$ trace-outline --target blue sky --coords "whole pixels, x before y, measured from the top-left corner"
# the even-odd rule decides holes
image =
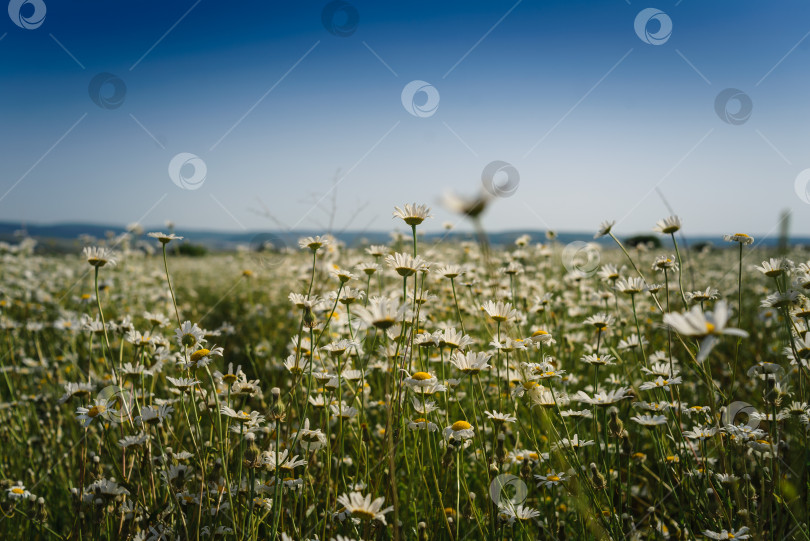
[[[385,230],[397,225],[390,217],[393,206],[416,201],[435,207],[429,230],[458,219],[437,204],[445,190],[471,195],[482,189],[481,172],[493,160],[508,162],[520,173],[519,185],[511,196],[496,198],[484,219],[488,229],[595,230],[601,220],[616,219],[619,232],[646,231],[668,213],[658,190],[684,221],[686,233],[774,233],[780,210],[792,209],[794,233],[810,231],[810,207],[805,189],[796,190],[796,176],[809,167],[810,6],[804,1],[600,1],[428,1],[274,2],[251,0],[232,5],[209,0],[82,2],[15,0],[0,24],[2,175],[0,179],[0,219],[33,222],[82,221],[119,224],[176,222],[180,229],[326,228],[336,193],[335,228]],[[439,104],[419,117],[403,107],[402,91],[414,79],[430,84]],[[179,171],[196,189],[182,189],[170,176],[169,163],[181,152],[199,157]],[[753,106],[749,117],[737,120],[739,101],[716,105],[717,96],[730,87]],[[655,16],[637,34],[633,21],[648,7]],[[671,21],[672,33],[656,42],[663,19]],[[205,178],[197,184],[193,163],[205,165]],[[329,29],[322,20],[331,8],[336,14]],[[414,95],[417,113],[427,95]]]

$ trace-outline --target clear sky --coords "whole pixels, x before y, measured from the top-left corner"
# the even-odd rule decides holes
[[[519,228],[589,231],[605,219],[618,219],[617,232],[647,231],[668,213],[657,188],[683,220],[686,233],[773,233],[781,209],[793,209],[793,233],[810,233],[810,205],[801,171],[810,168],[810,4],[805,0],[727,0],[482,1],[302,1],[124,0],[116,1],[12,0],[0,26],[2,177],[0,181],[0,220],[159,224],[171,219],[182,229],[325,228],[336,192],[335,228],[389,230],[393,205],[421,201],[435,207],[429,230],[456,219],[437,203],[444,190],[471,195],[482,189],[482,170],[495,160],[512,164],[520,179],[510,196],[496,198],[484,221],[490,231]],[[277,222],[261,214],[264,207]]]

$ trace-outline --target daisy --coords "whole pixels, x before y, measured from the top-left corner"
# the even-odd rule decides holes
[[[585,354],[581,359],[581,361],[592,365],[597,365],[601,366],[614,364],[615,357],[610,354],[604,354],[600,355],[594,354]]]
[[[607,392],[598,392],[592,397],[587,394],[583,391],[579,391],[574,395],[573,399],[579,402],[583,402],[591,405],[604,406],[610,405],[626,398],[632,398],[632,396],[627,394],[628,389],[623,387]]]
[[[681,229],[681,219],[677,216],[670,216],[666,218],[658,221],[653,229],[655,231],[664,234],[673,234]]]
[[[240,423],[259,424],[264,421],[264,416],[260,415],[258,411],[252,411],[248,412],[235,410],[227,406],[221,406],[220,412],[221,414],[231,418]]]
[[[151,232],[147,234],[150,237],[159,240],[162,245],[166,245],[173,240],[182,240],[184,237],[173,234],[167,234],[160,232]]]
[[[499,507],[499,511],[498,515],[500,519],[509,523],[512,524],[516,521],[522,522],[531,520],[539,516],[540,512],[535,509],[528,507],[526,507],[521,504],[514,508],[510,505],[505,506],[501,505]]]
[[[717,433],[718,429],[714,427],[696,427],[692,430],[683,431],[683,435],[691,439],[695,439],[704,440],[713,437]]]
[[[748,333],[740,329],[725,327],[728,320],[728,307],[725,301],[721,300],[716,303],[714,312],[705,312],[698,306],[693,306],[689,312],[683,313],[668,313],[663,315],[663,322],[681,335],[695,337],[701,339],[699,355],[696,360],[700,363],[705,360],[716,343],[719,335],[730,335],[742,337],[747,337]]]
[[[83,250],[83,254],[89,264],[94,267],[99,268],[108,264],[111,266],[116,266],[116,254],[111,250],[105,247],[85,247]]]
[[[598,313],[594,315],[589,317],[584,320],[583,324],[592,326],[599,332],[604,332],[609,326],[613,324],[614,320],[613,316],[603,313]]]
[[[149,437],[145,434],[141,433],[142,434],[126,436],[118,441],[118,445],[123,449],[126,449],[132,447],[141,447],[148,441]]]
[[[441,202],[447,209],[458,214],[465,215],[473,219],[478,218],[486,208],[492,196],[487,192],[484,191],[477,196],[472,198],[462,197],[452,192],[446,192],[442,197]]]
[[[535,475],[534,477],[539,480],[538,487],[543,486],[546,488],[552,488],[563,482],[567,480],[565,473],[561,472],[553,473],[555,472],[551,472],[544,475]]]
[[[430,208],[423,204],[420,205],[414,204],[405,204],[403,208],[395,207],[393,214],[393,218],[401,218],[407,224],[413,227],[422,223],[426,219],[432,217],[430,214]]]
[[[569,397],[566,393],[555,391],[538,385],[528,390],[528,396],[533,406],[537,406],[549,408],[566,406],[570,403]]]
[[[424,264],[424,260],[419,256],[414,257],[410,254],[397,252],[399,253],[390,254],[385,257],[385,261],[388,266],[396,271],[401,277],[407,277],[412,275],[422,268]]]
[[[431,432],[434,432],[438,430],[438,426],[434,423],[428,421],[424,418],[417,418],[408,422],[408,428],[411,430],[427,430]]]
[[[644,289],[644,281],[638,277],[631,277],[629,278],[622,278],[617,280],[614,287],[621,292],[632,296],[633,295],[641,293]]]
[[[296,467],[306,465],[307,461],[299,458],[298,455],[290,456],[290,452],[287,448],[280,452],[271,447],[269,450],[262,453],[262,462],[270,471],[274,471],[277,469],[292,470]]]
[[[666,416],[660,415],[656,415],[652,416],[648,414],[643,415],[634,416],[630,419],[641,425],[649,427],[661,425],[667,423],[667,419]]]
[[[660,256],[655,259],[651,267],[652,271],[678,270],[678,265],[673,254],[669,256]]]
[[[206,366],[212,362],[211,357],[215,356],[222,357],[224,351],[222,347],[218,347],[214,345],[210,349],[202,348],[194,352],[189,359],[189,368],[201,368]]]
[[[436,376],[427,372],[419,371],[407,376],[403,381],[405,384],[414,389],[422,387],[431,387],[437,384],[438,380]]]
[[[710,300],[716,300],[719,296],[719,290],[709,287],[707,287],[705,291],[700,291],[688,292],[685,294],[687,301],[692,302],[704,302]]]
[[[508,423],[513,423],[517,421],[516,417],[503,413],[496,411],[484,411],[485,415],[497,425]]]
[[[572,439],[562,438],[559,442],[554,444],[550,450],[555,451],[565,448],[576,449],[591,446],[596,443],[592,440],[580,440],[577,434],[575,434]]]
[[[761,266],[754,267],[760,272],[769,277],[775,277],[779,276],[785,272],[785,270],[790,268],[790,264],[789,260],[783,259],[770,258],[769,260],[762,262]]]
[[[456,351],[452,356],[450,361],[454,366],[465,374],[475,375],[479,373],[480,371],[492,367],[486,362],[491,358],[491,354],[483,352],[473,353],[474,352],[461,353]]]
[[[502,322],[516,318],[518,314],[517,310],[513,309],[511,303],[505,303],[501,301],[494,302],[492,301],[486,301],[480,308],[487,313],[495,322]]]
[[[82,382],[76,383],[72,382],[64,383],[65,392],[57,401],[58,404],[63,404],[73,397],[76,396],[80,397],[85,395],[89,395],[95,388],[95,384]]]
[[[447,328],[438,335],[438,345],[441,347],[445,346],[451,348],[460,349],[464,349],[468,346],[473,344],[474,340],[469,336],[458,331],[454,328]]]
[[[467,421],[459,420],[454,423],[450,426],[445,428],[443,435],[448,441],[461,440],[468,440],[474,438],[474,428]]]
[[[461,266],[457,265],[450,264],[448,265],[444,265],[439,268],[438,271],[439,274],[446,278],[453,279],[465,273],[465,270]]]
[[[96,398],[93,405],[89,407],[79,407],[76,411],[77,420],[81,422],[83,427],[87,428],[93,420],[100,416],[105,418],[110,417],[109,420],[114,421],[117,413],[115,409],[108,407],[109,401],[104,398]]]
[[[372,298],[367,306],[355,308],[355,313],[367,324],[383,330],[389,329],[400,319],[404,317],[408,308],[406,304],[398,305],[394,300],[384,298]]]
[[[314,237],[310,236],[303,238],[299,239],[298,244],[300,248],[309,248],[313,253],[322,247],[328,246],[332,242],[329,238],[325,236],[316,236]]]
[[[682,383],[682,378],[679,376],[673,378],[665,379],[660,376],[655,380],[650,382],[645,382],[640,385],[639,390],[647,390],[659,388],[663,388],[665,390],[669,390],[669,386]]]
[[[189,321],[185,321],[180,328],[175,330],[175,334],[178,344],[182,347],[192,347],[206,342],[205,337],[204,339],[205,333],[196,323],[193,324]]]
[[[594,239],[596,239],[607,235],[611,233],[612,228],[616,223],[615,219],[610,221],[603,221],[600,225],[598,231],[594,235]]]
[[[743,527],[738,530],[734,531],[735,530],[729,531],[724,529],[720,532],[714,532],[709,530],[705,530],[701,533],[712,539],[718,540],[735,539],[747,539],[751,537],[748,535],[749,527]]]
[[[173,406],[166,404],[162,404],[158,406],[145,406],[140,409],[140,415],[135,420],[140,424],[148,424],[155,425],[162,424],[163,420],[168,418],[168,417],[174,410]]]
[[[382,507],[386,498],[382,497],[372,500],[370,495],[363,496],[360,492],[352,492],[348,494],[343,494],[338,497],[337,502],[352,516],[364,521],[378,520],[384,524],[386,524],[385,514],[393,510],[393,505],[383,509]]]
[[[195,385],[201,383],[198,380],[190,378],[175,378],[167,376],[167,380],[179,390],[183,392],[187,392]]]
[[[318,450],[325,447],[327,444],[327,437],[320,429],[312,430],[310,428],[310,423],[309,419],[306,419],[303,427],[298,430],[297,436],[299,439],[300,445],[308,452]]]
[[[9,498],[14,499],[27,499],[33,496],[22,484],[17,484],[7,489],[7,494]]]

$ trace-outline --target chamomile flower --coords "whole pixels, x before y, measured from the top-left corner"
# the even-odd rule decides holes
[[[160,232],[152,232],[148,233],[149,237],[157,239],[163,246],[174,240],[181,240],[185,237],[175,235],[174,233],[167,234]]]
[[[660,415],[653,415],[645,414],[631,417],[631,421],[632,420],[639,424],[643,426],[650,427],[662,425],[667,423],[667,419],[666,416]]]
[[[540,515],[540,512],[533,508],[520,504],[515,507],[507,504],[500,504],[498,514],[499,519],[512,524],[517,521],[524,522],[534,519]]]
[[[484,411],[485,415],[491,420],[492,420],[494,424],[498,425],[506,423],[513,423],[517,420],[514,416],[496,411]]]
[[[563,472],[550,472],[545,475],[534,475],[535,479],[539,481],[537,485],[538,487],[542,486],[546,488],[552,488],[566,481],[568,476]]]
[[[653,381],[643,382],[639,387],[640,390],[649,390],[659,388],[661,388],[665,390],[669,390],[670,385],[676,385],[682,383],[682,378],[679,376],[665,379],[665,378],[660,376]]]
[[[715,540],[740,539],[747,539],[751,537],[748,533],[749,529],[748,527],[743,527],[739,529],[730,531],[724,529],[719,532],[715,532],[710,530],[704,530],[702,533],[708,537]]]
[[[742,337],[747,337],[748,333],[740,329],[726,327],[729,316],[728,307],[725,301],[721,300],[716,303],[714,311],[705,312],[698,306],[693,306],[689,312],[683,313],[668,313],[663,315],[663,323],[684,336],[689,336],[701,339],[700,350],[696,360],[700,363],[705,360],[721,335],[730,335]]]
[[[591,326],[599,332],[605,332],[609,326],[613,324],[614,320],[614,316],[603,313],[597,313],[596,315],[590,316],[584,320],[583,324],[586,325]]]
[[[414,204],[405,204],[403,208],[395,207],[393,214],[393,218],[401,218],[407,225],[414,226],[421,224],[426,219],[431,217],[430,212],[430,208],[425,205],[413,203]]]
[[[670,216],[666,218],[658,221],[653,229],[655,231],[664,234],[672,234],[676,232],[681,229],[681,219],[677,216]]]
[[[579,391],[574,395],[573,400],[586,403],[591,405],[602,406],[602,407],[611,405],[624,399],[631,398],[631,395],[627,394],[628,389],[623,387],[606,392],[598,392],[592,396],[589,395],[583,391]]]
[[[485,369],[491,368],[487,361],[491,358],[491,354],[484,352],[471,352],[463,353],[456,351],[452,356],[450,362],[459,370],[465,374],[474,375]]]
[[[16,500],[29,499],[32,495],[25,487],[24,485],[18,483],[7,489],[7,496],[12,499]]]
[[[110,401],[104,398],[96,398],[90,407],[81,407],[77,408],[76,413],[77,420],[81,422],[82,426],[86,428],[92,423],[92,421],[100,417],[113,421],[115,421],[117,414],[117,410],[108,406]]]
[[[117,261],[115,252],[105,247],[85,247],[83,250],[83,254],[88,263],[92,266],[98,268],[102,267],[106,265],[115,266]]]
[[[308,248],[313,252],[317,252],[320,248],[325,247],[331,244],[331,238],[324,236],[311,236],[299,239],[298,244],[301,249]]]
[[[199,344],[206,343],[205,332],[195,323],[192,324],[190,321],[185,321],[175,332],[176,340],[181,347],[186,347],[191,348]]]
[[[486,301],[480,308],[487,313],[495,322],[503,322],[517,318],[518,314],[517,310],[513,309],[511,303],[505,303],[501,301],[494,302],[492,301]]]
[[[444,429],[443,434],[446,440],[450,441],[469,440],[474,437],[474,427],[468,422],[463,420],[459,420]]]
[[[754,242],[754,238],[744,233],[736,233],[734,234],[730,234],[724,235],[724,240],[728,242],[736,242],[742,245],[749,245]]]
[[[372,501],[371,496],[362,494],[357,492],[339,495],[337,500],[338,504],[353,517],[357,518],[363,521],[369,521],[376,520],[386,524],[385,514],[393,510],[393,505],[383,509],[385,498],[380,496]]]
[[[616,223],[615,219],[610,221],[602,221],[597,231],[594,235],[594,239],[596,239],[607,235],[611,233],[613,227]]]

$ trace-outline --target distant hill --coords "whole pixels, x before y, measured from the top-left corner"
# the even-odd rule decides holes
[[[76,252],[80,246],[79,237],[83,235],[100,239],[125,233],[127,229],[121,226],[85,223],[23,224],[16,222],[0,222],[0,240],[14,243],[23,233],[38,240],[42,252]],[[285,246],[296,247],[299,238],[325,233],[319,230],[277,231],[254,231],[228,232],[199,229],[178,229],[176,233],[185,237],[188,242],[199,244],[216,251],[233,250],[239,245],[257,247],[267,241],[277,248]],[[365,244],[384,244],[391,240],[390,232],[370,231],[345,231],[334,234],[338,239],[350,246]],[[509,230],[488,232],[489,242],[494,245],[512,244],[521,235],[528,234],[534,242],[547,242],[545,230]],[[441,239],[450,241],[475,240],[473,232],[451,231],[427,233],[423,236],[427,241]],[[565,244],[575,241],[594,242],[593,232],[557,232],[556,241]],[[719,246],[727,246],[720,235],[686,236],[686,242],[690,247],[707,243]],[[758,245],[772,247],[777,245],[779,239],[775,235],[764,239],[760,236],[754,235]],[[791,245],[810,246],[810,237],[797,237],[789,239]],[[144,227],[144,231],[166,231],[164,226]],[[604,244],[613,243],[608,237],[595,241]],[[633,235],[625,235],[620,238],[627,238]],[[660,239],[666,243],[666,236]],[[648,236],[652,232],[642,232]]]

